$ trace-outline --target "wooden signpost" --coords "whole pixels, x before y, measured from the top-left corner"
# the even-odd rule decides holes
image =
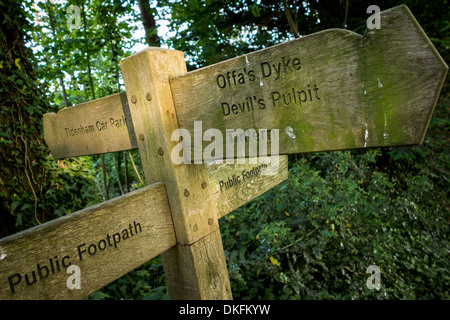
[[[147,186],[139,190],[5,238],[0,239],[0,299],[78,299],[86,296],[155,256],[161,254],[171,299],[233,299],[217,220],[288,178],[287,154],[294,153],[385,146],[418,144],[422,142],[448,68],[405,5],[381,12],[382,29],[370,30],[363,36],[344,30],[328,30],[188,73],[182,52],[157,48],[149,48],[120,61],[126,92],[93,101],[44,116],[44,136],[55,159],[139,148]],[[250,144],[252,139],[268,147],[268,156],[258,148],[258,158],[247,158],[240,162],[222,160],[230,152],[212,153],[202,152],[213,142],[203,137],[210,128],[223,135],[223,151],[228,147],[226,136]],[[75,288],[69,284],[70,266],[79,267],[81,283]],[[181,144],[188,161],[180,163],[173,162],[172,151]],[[171,136],[181,129],[189,135],[177,140]],[[252,154],[239,155],[234,148],[231,159]]]

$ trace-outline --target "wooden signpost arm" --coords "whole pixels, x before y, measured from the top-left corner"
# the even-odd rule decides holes
[[[184,57],[182,52],[157,48],[149,48],[121,61],[121,66],[129,103],[131,116],[137,139],[147,185],[160,180],[165,183],[175,229],[178,245],[162,254],[163,263],[171,299],[231,299],[232,297],[224,253],[218,225],[218,218],[214,198],[209,190],[211,186],[206,170],[206,165],[176,165],[171,161],[170,152],[177,142],[171,141],[172,132],[178,127],[169,81],[169,77],[186,73]]]
[[[156,183],[119,197],[70,214],[4,238],[0,240],[0,299],[14,300],[33,299],[81,299],[96,291],[175,245],[176,241],[166,191],[162,183]],[[79,288],[69,288],[70,267],[79,266]]]
[[[329,29],[190,72],[170,79],[179,126],[194,135],[194,121],[202,121],[203,129],[216,128],[225,136],[227,128],[255,129],[279,129],[279,154],[290,154],[388,146],[413,145],[422,143],[442,86],[447,75],[448,67],[425,34],[408,8],[403,5],[380,12],[381,29],[368,29],[363,36],[344,29]],[[204,145],[198,144],[192,153],[204,149]],[[207,153],[203,158],[209,161]]]
[[[52,154],[56,159],[86,155],[100,154],[121,151],[125,150],[136,149],[137,145],[133,127],[130,119],[126,92],[121,92],[116,94],[83,103],[76,106],[59,110],[58,113],[50,113],[44,114],[43,120],[44,128],[44,138]]]

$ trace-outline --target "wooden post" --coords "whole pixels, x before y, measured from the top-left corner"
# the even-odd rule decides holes
[[[59,110],[58,113],[48,113],[43,115],[44,137],[46,142],[52,154],[56,158],[65,158],[86,155],[100,154],[133,149],[137,148],[136,139],[130,118],[126,92],[120,93],[86,102],[76,106]]]
[[[217,209],[210,188],[212,187],[206,171],[206,165],[174,165],[169,154],[177,142],[170,141],[173,131],[179,129],[168,78],[187,72],[183,52],[156,48],[148,48],[121,61],[121,67],[129,103],[131,116],[140,152],[147,185],[157,181],[165,182],[178,245],[162,254],[163,263],[171,299],[232,299],[232,296],[218,222]]]

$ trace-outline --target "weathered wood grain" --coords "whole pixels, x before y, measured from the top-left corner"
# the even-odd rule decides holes
[[[202,133],[209,128],[219,129],[225,138],[226,129],[279,129],[279,154],[285,154],[385,146],[420,144],[422,142],[448,68],[407,7],[403,5],[381,12],[381,29],[367,30],[363,36],[343,29],[332,29],[320,32],[175,77],[170,80],[179,127],[186,129],[194,136],[194,121],[202,121]],[[191,153],[202,151],[209,142],[204,142]],[[225,139],[222,148],[226,150]],[[205,159],[212,158],[207,154]]]
[[[126,93],[122,93],[116,94],[84,103],[73,107],[62,109],[57,113],[49,113],[45,114],[43,119],[44,129],[44,138],[52,154],[56,158],[62,158],[86,155],[98,154],[133,149],[137,148],[136,138],[129,113],[127,102]]]
[[[99,289],[128,272],[175,245],[176,240],[165,188],[162,183],[157,183],[125,195],[57,219],[0,240],[0,299],[80,299]],[[69,263],[80,268],[81,289],[68,289],[67,280],[72,274],[65,273]]]

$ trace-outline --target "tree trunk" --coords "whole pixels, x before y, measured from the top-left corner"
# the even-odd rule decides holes
[[[39,224],[47,219],[47,214],[38,206],[43,202],[45,174],[43,160],[47,152],[41,136],[42,130],[41,118],[44,112],[51,111],[48,103],[38,88],[33,67],[30,61],[31,52],[24,44],[25,31],[28,27],[25,13],[20,5],[11,0],[2,0],[0,4],[0,12],[2,12],[2,21],[0,25],[0,99],[2,103],[0,107],[0,237],[16,232],[15,217],[19,212],[22,218],[28,221],[34,218]]]

